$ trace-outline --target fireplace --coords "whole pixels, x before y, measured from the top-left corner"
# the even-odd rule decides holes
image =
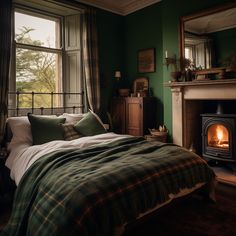
[[[202,118],[202,155],[206,160],[211,161],[222,162],[228,165],[232,168],[234,173],[236,173],[236,114],[201,114]]]
[[[205,114],[210,113],[214,114],[217,110],[217,104],[219,100],[227,105],[224,109],[225,114],[236,114],[236,77],[235,79],[213,80],[182,82],[168,82],[164,85],[171,88],[172,96],[172,131],[173,143],[177,144],[193,151],[202,156],[202,120],[201,114]],[[229,131],[229,138],[231,134],[233,137],[229,143],[229,147],[224,149],[216,147],[210,145],[214,145],[213,141],[207,148],[213,152],[214,148],[220,153],[219,151],[223,151],[224,154],[229,153],[229,155],[225,155],[223,159],[223,163],[230,164],[235,167],[235,146],[236,144],[235,131]],[[210,156],[214,158],[208,159],[215,161],[217,157]],[[220,123],[228,127],[229,123]],[[235,120],[235,117],[227,117],[231,118]],[[232,156],[230,152],[233,152]]]

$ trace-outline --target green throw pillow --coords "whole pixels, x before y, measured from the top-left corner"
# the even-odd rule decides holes
[[[85,114],[83,118],[78,122],[74,125],[76,131],[83,135],[84,136],[89,136],[101,134],[108,132],[106,130],[99,120],[99,119],[96,114],[92,112],[87,112],[89,113]]]
[[[63,133],[63,129],[61,125],[63,123],[65,123],[66,118],[50,117],[42,116],[38,115],[34,115],[30,113],[28,113],[28,118],[31,124],[31,129],[33,140],[33,144],[36,145],[42,144],[48,142],[55,140],[63,140],[64,138]]]

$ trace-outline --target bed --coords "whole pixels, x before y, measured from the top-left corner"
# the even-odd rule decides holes
[[[10,153],[6,165],[10,169],[11,177],[15,182],[17,186],[11,218],[1,235],[38,235],[42,236],[65,235],[122,235],[127,225],[169,203],[176,198],[187,195],[198,189],[205,187],[210,197],[214,200],[215,175],[206,162],[197,155],[177,145],[145,140],[143,137],[136,137],[128,135],[120,135],[106,130],[101,121],[94,113],[90,112],[85,114],[75,115],[65,114],[61,117],[43,117],[32,115],[18,119],[14,118],[8,120],[13,136],[9,146]],[[54,126],[63,131],[63,138],[46,137],[42,140],[44,133],[52,133],[50,125],[51,120],[56,120],[61,124]]]

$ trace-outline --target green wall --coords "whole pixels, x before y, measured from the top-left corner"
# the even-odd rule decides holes
[[[114,74],[116,70],[120,70],[123,75],[124,73],[124,69],[125,65],[124,60],[124,40],[125,42],[124,33],[125,28],[124,23],[125,18],[122,16],[98,9],[97,12],[97,20],[98,36],[99,58],[101,90],[101,109],[103,113],[102,116],[106,119],[106,112],[109,110],[110,100],[114,93],[114,84],[115,80],[114,78]]]
[[[134,79],[138,77],[148,77],[149,81],[149,86],[152,90],[154,95],[157,99],[157,112],[158,114],[157,119],[156,126],[163,123],[163,83],[162,79],[163,69],[162,50],[163,52],[162,43],[162,30],[161,3],[160,3],[145,8],[139,11],[129,15],[125,17],[125,74],[130,86],[131,86]],[[142,49],[146,49],[149,48],[155,48],[156,66],[156,71],[152,73],[138,73],[137,64],[137,59],[138,51]],[[150,115],[152,115],[152,111],[150,111]]]
[[[189,15],[205,9],[233,1],[221,0],[192,0],[191,2],[188,0],[175,1],[171,0],[162,0],[162,1],[140,10],[126,16],[121,16],[100,10],[98,12],[98,20],[101,74],[103,107],[106,108],[112,95],[114,70],[121,70],[123,78],[130,87],[134,78],[144,76],[149,78],[150,82],[150,86],[153,90],[153,94],[157,97],[158,101],[157,112],[158,110],[157,125],[164,122],[172,135],[172,105],[170,88],[162,85],[170,80],[170,70],[163,66],[165,50],[168,50],[168,56],[175,55],[179,56],[179,24],[181,16]],[[137,50],[154,47],[156,51],[156,72],[152,73],[146,73],[142,74],[137,72]]]

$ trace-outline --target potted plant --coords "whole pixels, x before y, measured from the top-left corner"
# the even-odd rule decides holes
[[[186,58],[182,58],[180,59],[181,61],[181,67],[183,71],[183,73],[182,71],[185,81],[192,81],[194,76],[195,76],[194,73],[194,72],[196,69],[195,65],[193,63],[190,59]]]
[[[183,75],[186,80],[190,80],[190,78],[187,79],[187,77],[191,77],[190,73],[192,69],[192,65],[191,60],[186,58],[180,57],[181,58],[176,58],[176,56],[172,57],[165,58],[166,62],[164,63],[167,67],[168,70],[169,65],[171,65],[173,69],[173,70],[170,74],[173,79],[172,81],[174,82],[178,82]]]

